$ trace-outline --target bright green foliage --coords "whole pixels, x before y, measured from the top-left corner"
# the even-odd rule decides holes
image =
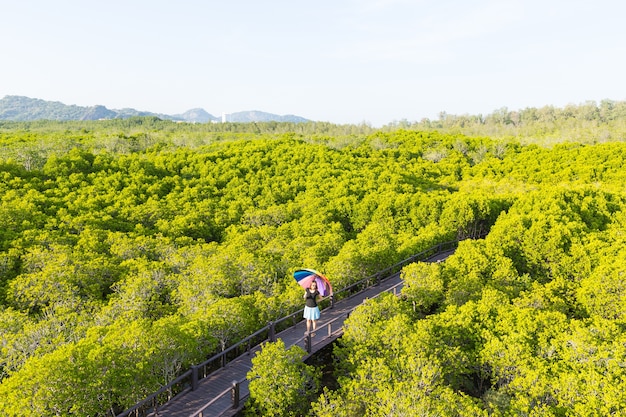
[[[342,362],[338,372],[341,388],[335,392],[325,392],[313,410],[322,417],[340,409],[337,415],[428,415],[437,412],[441,415],[523,415],[546,416],[581,415],[621,415],[626,408],[622,385],[626,379],[622,365],[626,360],[623,325],[624,296],[623,285],[623,213],[625,207],[620,197],[589,189],[543,189],[519,196],[508,212],[500,215],[485,240],[461,242],[455,254],[442,263],[409,265],[402,272],[406,285],[396,307],[380,310],[389,303],[381,297],[375,310],[368,302],[349,317],[342,343],[335,353]],[[428,387],[430,409],[420,400],[423,387]],[[403,303],[421,313],[417,316],[407,315]],[[411,394],[410,401],[399,393],[400,387]],[[356,405],[350,405],[347,399],[362,398]],[[408,370],[408,364],[423,364]]]
[[[620,323],[626,323],[626,262],[624,249],[620,247],[609,253],[611,262],[604,263],[597,267],[592,273],[581,280],[579,288],[577,292],[578,300],[582,303],[588,314],[592,316],[610,320],[614,320]]]
[[[227,346],[243,338],[266,324],[258,321],[259,313],[254,304],[254,298],[251,296],[220,299],[210,304],[205,305],[192,316],[199,322],[205,326],[205,335],[214,338],[220,346],[221,350],[225,350]]]
[[[5,217],[7,227],[0,232],[0,300],[7,323],[0,335],[3,383],[12,384],[33,360],[51,369],[61,364],[52,360],[93,341],[88,337],[91,328],[124,328],[138,321],[159,322],[175,317],[176,330],[191,328],[197,333],[197,351],[221,350],[270,321],[301,308],[300,290],[291,277],[292,269],[303,266],[324,270],[339,289],[458,233],[455,223],[441,220],[444,205],[453,193],[445,187],[469,165],[464,153],[454,152],[465,139],[435,134],[400,132],[374,138],[324,139],[290,135],[224,134],[201,136],[189,126],[135,120],[124,122],[102,122],[99,129],[55,130],[57,125],[30,124],[31,132],[12,132],[5,143],[17,156],[21,137],[28,146],[41,142],[38,158],[2,162],[0,213]],[[419,156],[434,147],[453,152],[446,165],[438,165]],[[93,382],[110,391],[122,390],[128,382],[118,378],[107,379],[94,373]],[[130,363],[151,363],[158,354],[153,350],[140,350]],[[127,398],[115,394],[105,408],[117,411],[127,405]],[[159,386],[135,377],[138,392],[146,392]],[[178,369],[161,364],[164,384]],[[169,138],[182,134],[181,142]]]
[[[407,266],[402,270],[402,278],[404,282],[404,286],[402,289],[402,294],[412,301],[415,310],[419,313],[424,314],[432,311],[432,309],[442,303],[444,298],[444,281],[441,275],[441,266],[437,263],[415,263]]]
[[[404,303],[392,295],[388,294],[368,302],[354,312],[347,321],[341,347],[336,348],[336,354],[341,360],[339,374],[340,390],[335,393],[325,392],[313,407],[313,416],[368,416],[401,415],[415,416],[426,415],[486,415],[471,397],[457,392],[445,385],[446,380],[460,380],[463,370],[467,368],[468,355],[459,349],[464,328],[437,335],[428,334],[428,328],[414,326]],[[448,369],[456,373],[447,375]]]
[[[248,374],[251,405],[248,412],[252,415],[269,416],[303,416],[309,408],[311,402],[317,397],[321,373],[313,367],[305,364],[302,359],[306,352],[301,348],[295,345],[287,349],[281,339],[273,343],[266,343],[252,360],[253,368]]]
[[[601,415],[623,412],[622,382],[624,305],[623,271],[626,216],[624,191],[626,147],[622,142],[557,144],[549,148],[484,137],[466,137],[457,132],[478,127],[540,138],[567,131],[585,139],[622,137],[621,104],[604,102],[597,108],[569,109],[564,121],[554,108],[517,113],[501,111],[477,121],[445,116],[437,123],[452,133],[408,130],[322,124],[186,125],[151,118],[94,122],[0,123],[0,220],[0,395],[9,399],[0,414],[23,415],[26,409],[41,415],[114,415],[173,379],[176,374],[275,319],[301,308],[301,290],[290,275],[296,267],[309,267],[323,271],[338,290],[441,242],[469,237],[483,239],[461,242],[454,256],[439,265],[411,265],[403,271],[406,283],[401,300],[383,296],[352,315],[338,354],[340,390],[326,391],[313,408],[317,414],[372,415]],[[80,386],[82,391],[69,398],[67,386]],[[601,129],[590,135],[590,122],[601,121]]]
[[[9,416],[38,415],[63,416],[68,415],[82,415],[105,416],[121,405],[128,407],[174,378],[181,369],[202,358],[202,353],[197,347],[198,335],[187,325],[181,328],[181,318],[172,317],[151,323],[141,320],[130,323],[120,322],[107,327],[94,327],[79,341],[62,345],[50,353],[29,359],[23,366],[0,384],[0,396],[8,400],[0,403],[0,414]]]

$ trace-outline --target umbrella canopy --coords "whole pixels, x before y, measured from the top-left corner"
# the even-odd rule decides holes
[[[297,283],[304,288],[309,288],[312,282],[316,281],[318,290],[321,296],[325,297],[332,294],[332,287],[329,280],[325,276],[314,270],[310,269],[300,269],[295,271],[293,275]]]

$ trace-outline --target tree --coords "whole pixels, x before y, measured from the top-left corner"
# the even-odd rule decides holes
[[[283,340],[279,340],[273,343],[265,343],[262,348],[252,360],[252,368],[246,377],[250,380],[249,386],[251,403],[248,410],[249,415],[275,416],[279,417],[300,416],[306,414],[310,407],[311,402],[317,397],[321,376],[321,372],[313,366],[307,365],[303,362],[303,358],[306,353],[303,349],[295,345],[286,350]]]
[[[205,325],[205,332],[217,341],[221,350],[225,350],[229,345],[241,339],[255,331],[267,323],[260,323],[258,319],[259,315],[255,308],[254,302],[255,298],[251,295],[234,298],[223,298],[211,303],[205,304],[192,315],[193,318]]]
[[[595,317],[600,317],[605,319],[616,320],[623,323],[626,321],[626,285],[624,277],[626,273],[626,263],[624,258],[625,252],[621,251],[613,256],[610,261],[604,262],[600,265],[588,276],[584,277],[581,281],[577,293],[577,298],[583,305],[589,314]]]
[[[403,268],[401,275],[404,282],[404,286],[402,292],[413,304],[415,310],[420,314],[425,314],[431,311],[444,300],[444,281],[441,273],[442,269],[441,265],[434,263],[413,263]]]

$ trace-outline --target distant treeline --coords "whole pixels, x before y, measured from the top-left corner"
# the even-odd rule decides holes
[[[160,119],[155,116],[96,121],[68,121],[64,122],[48,121],[16,122],[0,121],[0,138],[6,139],[10,132],[29,132],[34,139],[54,133],[63,133],[75,136],[85,134],[93,138],[147,136],[154,142],[172,142],[185,146],[227,139],[233,134],[268,134],[272,135],[291,134],[326,140],[341,145],[354,142],[375,132],[392,132],[399,129],[423,131],[434,131],[471,136],[487,136],[494,139],[515,138],[523,143],[535,143],[545,145],[566,141],[589,143],[624,140],[626,136],[626,101],[603,100],[599,103],[592,101],[577,105],[572,104],[561,108],[550,106],[517,110],[510,110],[504,107],[486,115],[455,115],[441,112],[437,120],[423,119],[419,121],[398,120],[376,129],[366,122],[359,124],[334,124],[327,122],[311,122],[301,123],[285,122],[215,123],[184,123]]]
[[[610,141],[622,141],[626,139],[626,102],[622,101],[602,100],[599,104],[593,101],[578,105],[569,105],[563,108],[548,106],[518,110],[510,110],[505,107],[486,115],[453,115],[442,112],[437,120],[424,119],[418,122],[399,121],[391,124],[385,128],[402,128],[420,130],[437,130],[452,133],[460,133],[472,136],[488,136],[493,138],[514,137],[525,143],[552,144],[556,142],[573,141],[587,143],[594,143]]]

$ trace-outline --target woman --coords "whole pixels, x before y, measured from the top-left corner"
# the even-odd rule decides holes
[[[322,297],[317,288],[317,284],[315,280],[310,284],[310,287],[306,289],[303,298],[305,299],[304,316],[306,320],[306,334],[310,333],[311,327],[314,333],[316,329],[316,322],[320,317],[320,311],[318,306],[318,302],[321,301]],[[316,335],[312,332],[312,336]]]

